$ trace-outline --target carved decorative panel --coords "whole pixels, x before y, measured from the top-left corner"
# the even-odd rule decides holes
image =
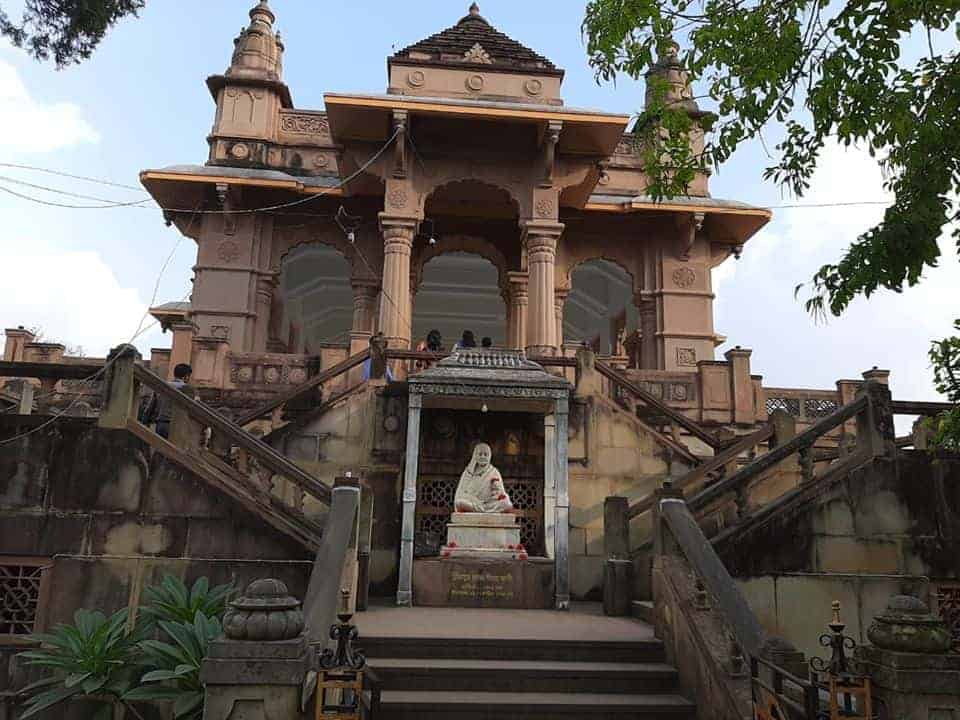
[[[940,585],[937,592],[938,612],[951,634],[955,651],[960,651],[960,585]]]
[[[0,565],[0,635],[27,635],[39,630],[37,623],[41,613],[44,597],[45,573],[48,566],[26,561],[22,561],[15,564]]]

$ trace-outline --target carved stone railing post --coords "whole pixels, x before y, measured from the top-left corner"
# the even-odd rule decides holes
[[[630,615],[633,586],[632,577],[633,564],[629,555],[629,529],[628,500],[624,497],[606,497],[604,504],[604,551],[606,558],[604,567],[603,600],[604,614],[612,616]]]
[[[228,720],[234,718],[289,718],[293,720],[305,717],[301,703],[303,683],[310,668],[309,646],[304,631],[304,619],[300,601],[290,595],[285,584],[280,580],[264,579],[252,582],[241,598],[231,602],[223,622],[225,637],[210,643],[207,657],[203,662],[200,675],[205,691],[203,716],[205,720]]]
[[[873,457],[892,457],[896,451],[891,394],[888,386],[874,380],[867,380],[857,393],[857,397],[867,397],[868,407],[856,417],[858,448]]]
[[[134,376],[134,366],[141,357],[137,349],[130,344],[122,344],[110,351],[106,360],[108,366],[105,372],[103,405],[98,422],[99,426],[105,428],[126,428],[128,421],[136,418],[138,409],[137,392],[137,383]]]

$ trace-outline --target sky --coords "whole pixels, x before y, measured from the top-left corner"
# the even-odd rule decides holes
[[[789,209],[776,206],[884,200],[881,171],[864,151],[828,148],[807,194],[798,202],[761,177],[769,161],[760,142],[744,145],[710,180],[711,195],[774,208],[774,220],[748,243],[740,260],[730,259],[715,270],[715,329],[729,339],[716,356],[735,344],[753,350],[752,369],[771,387],[832,388],[838,378],[855,378],[873,365],[890,370],[893,396],[903,399],[935,399],[927,353],[930,340],[950,334],[953,319],[960,316],[960,263],[952,243],[944,238],[941,267],[926,273],[923,283],[900,294],[883,291],[855,302],[843,316],[820,324],[807,314],[793,290],[882,216],[883,205]],[[215,108],[203,80],[226,69],[235,37],[253,0],[151,0],[138,19],[128,19],[112,29],[90,60],[59,71],[0,41],[0,163],[31,165],[138,187],[139,170],[204,161]],[[0,327],[40,326],[46,339],[81,348],[90,356],[103,356],[109,347],[128,340],[153,320],[144,317],[148,305],[187,297],[197,246],[163,223],[159,210],[136,208],[78,210],[43,206],[0,192]],[[349,3],[320,3],[309,0],[271,0],[286,47],[283,72],[297,107],[321,109],[325,91],[383,92],[386,85],[386,55],[455,23],[466,12],[467,0],[419,0],[415,3],[355,0]],[[643,86],[628,79],[600,86],[594,81],[580,34],[584,2],[482,0],[481,13],[499,29],[549,58],[566,71],[562,94],[568,105],[632,113],[642,105]],[[0,165],[0,186],[62,202],[87,203],[1,181],[6,177],[119,201],[140,200],[140,193]],[[142,351],[170,345],[170,338],[153,326],[136,339]],[[3,7],[16,16],[19,3],[3,1]]]

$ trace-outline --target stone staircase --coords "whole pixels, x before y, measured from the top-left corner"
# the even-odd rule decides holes
[[[444,632],[443,617],[438,622],[435,636],[418,633],[409,636],[365,634],[362,629],[359,644],[367,654],[368,664],[380,682],[380,702],[373,720],[437,720],[448,718],[467,720],[485,718],[537,720],[552,718],[696,718],[695,705],[679,694],[677,670],[665,662],[664,647],[643,622],[616,618],[637,628],[627,639],[612,639],[610,629],[600,627],[612,618],[595,617],[599,628],[596,639],[585,638],[583,632],[564,632],[563,617],[583,628],[585,617],[547,611],[485,611],[486,617],[471,616],[477,611],[463,610],[465,631],[460,637]],[[470,637],[473,620],[497,619],[497,612],[521,625],[526,615],[531,624],[558,623],[552,633],[557,637],[505,637],[512,634],[510,626],[498,637]],[[368,692],[365,698],[368,708],[373,700]],[[527,635],[545,635],[535,629]]]

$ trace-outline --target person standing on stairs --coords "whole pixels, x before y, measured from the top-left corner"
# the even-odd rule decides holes
[[[155,432],[165,439],[169,438],[172,413],[172,405],[170,401],[158,393],[154,394],[144,413],[143,423],[147,424],[155,423]],[[167,382],[171,387],[192,397],[195,395],[193,389],[189,384],[192,373],[192,367],[186,363],[178,363],[174,369],[174,380]]]

